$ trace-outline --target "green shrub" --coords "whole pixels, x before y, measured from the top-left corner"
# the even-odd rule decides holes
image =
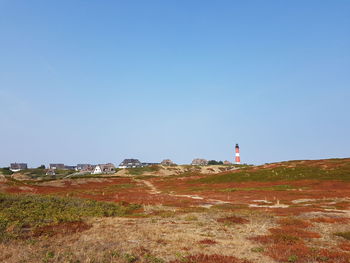
[[[144,256],[144,260],[148,263],[165,263],[165,260],[161,259],[149,254],[147,254]]]
[[[264,248],[262,247],[253,247],[255,248],[251,248],[251,252],[260,253],[264,252]]]
[[[292,255],[288,258],[288,262],[297,262],[298,260],[298,256],[294,255]]]
[[[10,175],[14,173],[8,168],[10,167],[6,167],[4,168],[0,168],[0,174],[6,175]]]
[[[124,253],[124,258],[127,263],[133,263],[137,261],[138,259],[138,257],[134,255],[126,253],[125,255]]]
[[[223,165],[223,161],[209,160],[208,163],[208,165]]]
[[[187,221],[197,221],[198,220],[197,216],[193,215],[188,215],[184,217],[184,220]]]
[[[0,241],[4,241],[21,235],[22,228],[30,229],[34,229],[38,227],[65,222],[72,222],[79,221],[85,218],[90,217],[123,216],[129,214],[136,209],[140,207],[139,205],[119,205],[112,203],[102,202],[73,198],[67,198],[51,196],[31,195],[12,195],[0,193]]]

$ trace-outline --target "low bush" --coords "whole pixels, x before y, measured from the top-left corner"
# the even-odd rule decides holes
[[[23,236],[24,232],[33,232],[41,227],[58,224],[66,222],[78,222],[85,218],[90,217],[123,216],[131,213],[140,207],[139,205],[118,205],[113,203],[101,202],[90,200],[37,195],[13,195],[0,193],[0,241],[5,241],[14,238]]]
[[[10,167],[6,167],[4,168],[0,168],[0,174],[6,175],[10,175],[14,173],[8,168]]]

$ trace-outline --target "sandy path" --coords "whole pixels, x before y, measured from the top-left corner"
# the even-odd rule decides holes
[[[197,195],[186,195],[176,194],[166,193],[168,196],[189,198],[198,200],[202,200],[205,202],[204,206],[209,207],[213,205],[226,204],[232,204],[234,203],[226,201],[214,199],[207,199],[201,196]],[[145,180],[133,179],[137,182],[143,183],[145,185],[150,189],[149,193],[152,194],[166,194],[164,193],[162,193],[154,184],[149,181]]]

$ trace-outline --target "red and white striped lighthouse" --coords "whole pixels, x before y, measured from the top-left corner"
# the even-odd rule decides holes
[[[235,149],[235,162],[236,164],[240,164],[241,160],[240,159],[240,153],[239,146],[240,145],[236,144]]]

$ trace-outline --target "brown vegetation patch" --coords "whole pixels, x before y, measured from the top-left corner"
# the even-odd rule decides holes
[[[315,257],[317,262],[323,262],[342,263],[349,263],[350,261],[350,254],[335,250],[331,250],[323,249],[319,251],[319,252]]]
[[[296,263],[315,262],[344,263],[348,263],[350,259],[350,254],[336,250],[318,249],[313,249],[308,247],[303,244],[301,244],[290,246],[283,244],[274,244],[268,251],[266,254],[272,258],[279,262],[292,262]]]
[[[323,211],[323,209],[312,207],[306,207],[298,206],[296,207],[282,208],[270,209],[271,212],[278,216],[297,216],[301,214],[313,212],[318,212]]]
[[[31,235],[29,235],[33,237],[46,236],[67,235],[75,233],[82,232],[91,228],[92,226],[82,221],[78,221],[76,222],[68,222],[45,226],[34,229]]]
[[[210,239],[204,239],[202,240],[201,240],[197,243],[207,245],[213,245],[218,243],[214,240]]]
[[[183,262],[190,263],[252,263],[252,262],[245,259],[241,259],[231,256],[226,256],[214,254],[212,255],[199,254],[197,255],[191,255],[184,258],[169,262],[170,263],[185,263]]]
[[[312,224],[306,221],[300,219],[294,218],[284,218],[277,221],[281,226],[290,226],[298,228],[306,228],[312,225]]]
[[[281,242],[270,245],[265,253],[268,257],[269,256],[278,262],[292,262],[296,263],[317,262],[342,263],[346,263],[350,262],[350,254],[345,252],[340,251],[335,249],[330,250],[324,249],[319,249],[307,247],[304,243],[301,242],[288,244]]]
[[[226,217],[217,219],[217,222],[228,224],[244,224],[249,222],[250,221],[241,217],[235,216],[229,216],[231,217]]]
[[[262,235],[250,238],[250,239],[260,243],[262,244],[269,245],[269,244],[276,245],[276,244],[289,246],[292,245],[298,245],[296,244],[304,245],[304,242],[298,237],[290,235],[283,233],[276,233],[272,235]]]
[[[337,224],[335,223],[341,224],[345,224],[349,222],[350,220],[349,218],[337,217],[320,217],[318,218],[314,218],[310,220],[313,222],[320,223],[324,223]]]
[[[350,251],[350,242],[344,242],[340,244],[339,247],[340,248],[343,250],[348,251]]]
[[[270,228],[269,230],[271,234],[267,235],[263,235],[251,238],[253,240],[263,244],[285,245],[290,246],[300,245],[304,245],[303,239],[308,238],[319,238],[321,237],[318,233],[305,230],[300,228],[306,228],[312,225],[308,222],[295,218],[285,218],[278,220],[280,227],[278,228]]]
[[[278,228],[270,228],[269,230],[271,234],[267,235],[263,235],[251,238],[251,239],[267,246],[266,252],[264,254],[279,262],[293,262],[297,263],[314,262],[346,263],[350,262],[350,254],[336,249],[329,250],[325,249],[312,248],[308,247],[304,241],[306,239],[320,238],[321,236],[317,233],[304,230],[304,229],[312,225],[309,222],[294,218],[284,218],[277,221],[281,226]],[[349,252],[350,245],[344,242],[338,247]]]
[[[283,200],[283,204],[291,204],[290,208],[273,208],[272,211],[278,215],[297,215],[309,212],[323,211],[326,204],[318,203],[294,205],[290,202],[297,199],[313,199],[317,200],[321,196],[328,199],[341,198],[347,198],[350,194],[350,190],[348,183],[344,182],[328,180],[321,181],[317,180],[304,180],[286,181],[264,182],[244,182],[208,183],[197,181],[193,185],[194,176],[175,178],[166,177],[153,178],[150,180],[157,188],[160,191],[177,194],[185,194],[190,195],[194,193],[206,199],[212,199],[235,203],[245,204],[249,204],[254,200],[266,200],[274,203],[278,200]],[[277,188],[282,185],[291,186],[291,189],[272,190]],[[344,208],[349,206],[349,202],[340,203]],[[234,189],[231,191],[221,191],[224,189]],[[204,178],[206,175],[199,175],[199,178]],[[338,208],[339,201],[335,206]],[[240,190],[244,190],[244,195]]]
[[[321,236],[317,233],[316,232],[312,232],[297,228],[298,227],[287,226],[283,226],[279,228],[272,228],[268,230],[274,235],[280,235],[278,236],[285,235],[292,236],[300,238],[320,238]]]
[[[309,255],[311,251],[310,248],[309,248],[302,243],[294,244],[277,243],[270,246],[265,254],[269,256],[275,260],[279,262],[307,262]]]
[[[343,202],[339,202],[334,205],[338,208],[336,209],[344,209],[342,210],[350,209],[350,202],[348,201],[341,201]]]

